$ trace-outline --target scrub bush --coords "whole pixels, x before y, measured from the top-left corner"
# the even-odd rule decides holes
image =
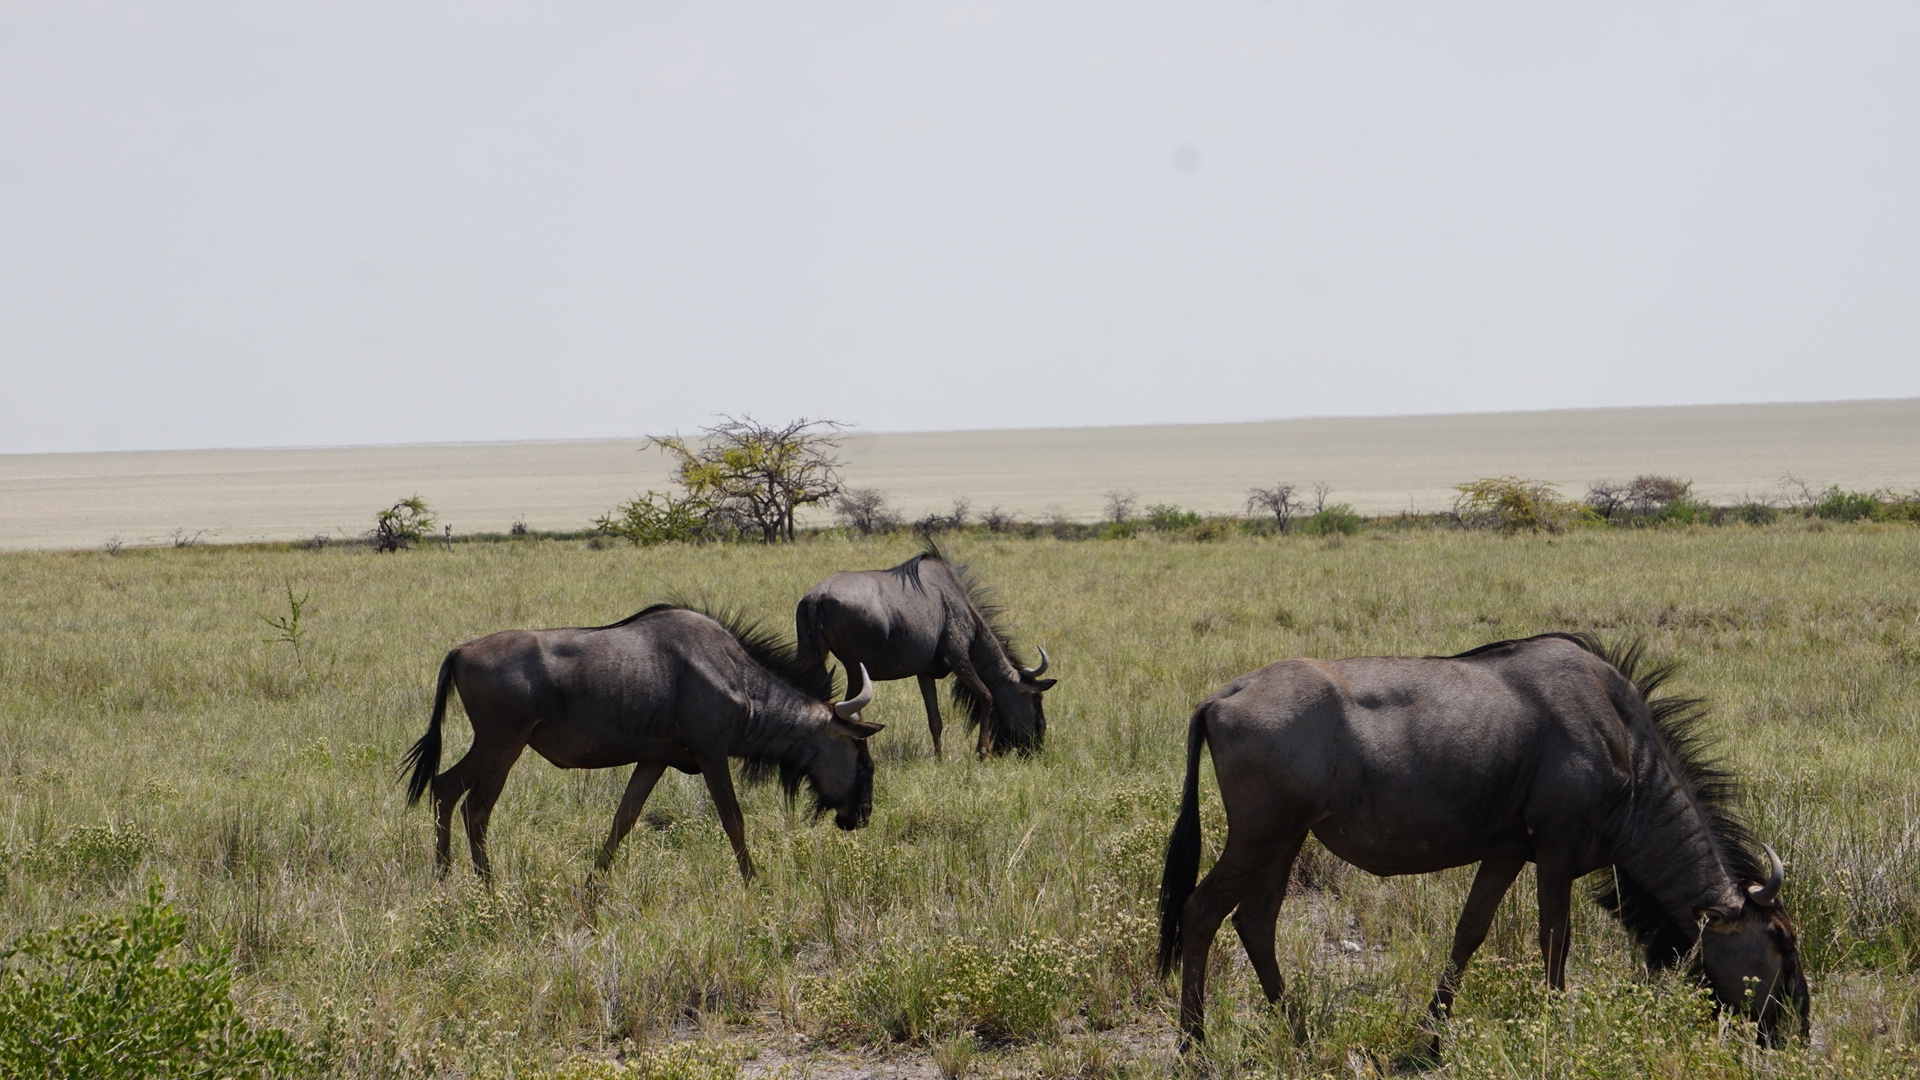
[[[1846,492],[1836,485],[1828,489],[1819,503],[1813,507],[1813,514],[1817,517],[1828,520],[1849,521],[1869,520],[1879,516],[1881,502],[1874,494],[1866,492]]]
[[[384,553],[402,550],[418,544],[436,523],[429,507],[420,496],[415,495],[399,501],[389,508],[379,511],[374,528],[367,535],[368,541],[375,551]]]
[[[1505,532],[1540,531],[1559,532],[1587,511],[1580,504],[1564,499],[1553,485],[1510,476],[1481,479],[1458,485],[1454,510],[1458,521],[1463,527],[1495,529]]]
[[[1362,520],[1349,504],[1340,503],[1327,507],[1308,518],[1301,526],[1301,532],[1311,536],[1342,535],[1356,535],[1360,530]]]
[[[670,493],[649,492],[619,505],[594,521],[594,528],[600,535],[626,540],[636,546],[651,546],[665,543],[692,542],[709,538],[712,507],[705,500],[695,496],[676,498]]]
[[[229,992],[233,970],[225,955],[189,955],[184,946],[186,920],[161,900],[157,885],[126,917],[88,918],[47,932],[16,939],[0,956],[0,1076],[112,1080],[153,1077],[261,1078],[293,1074],[303,1064],[292,1041],[283,1031],[251,1027],[239,1014]]]
[[[1145,522],[1148,528],[1162,532],[1175,532],[1198,526],[1203,519],[1197,512],[1186,510],[1174,504],[1155,504],[1147,508]]]

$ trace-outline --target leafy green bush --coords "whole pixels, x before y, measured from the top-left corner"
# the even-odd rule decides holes
[[[1454,513],[1463,527],[1497,529],[1504,532],[1531,531],[1559,531],[1588,512],[1580,504],[1564,499],[1553,485],[1509,476],[1481,479],[1458,485]]]
[[[1360,530],[1362,520],[1350,505],[1342,503],[1327,507],[1314,514],[1301,524],[1300,531],[1307,535],[1323,536],[1328,535],[1356,535]]]
[[[1688,497],[1681,497],[1668,502],[1648,517],[1652,523],[1682,525],[1699,523],[1710,524],[1715,520],[1716,510],[1711,504]]]
[[[1881,504],[1878,516],[1881,520],[1920,525],[1920,491],[1913,491],[1900,496],[1888,491],[1884,491],[1878,496]]]
[[[1179,531],[1200,525],[1202,520],[1201,515],[1172,504],[1155,504],[1147,508],[1145,522],[1148,528],[1163,532],[1172,532]]]
[[[1770,524],[1778,519],[1780,512],[1776,507],[1766,503],[1755,501],[1747,501],[1721,510],[1716,517],[1717,523],[1736,522],[1752,525],[1761,525]]]
[[[260,1078],[292,1074],[302,1062],[290,1037],[278,1030],[252,1027],[241,1017],[230,995],[232,968],[225,955],[185,955],[185,919],[162,901],[157,885],[126,918],[87,918],[46,933],[19,938],[0,954],[0,1076],[105,1079],[161,1077]]]
[[[1847,492],[1836,485],[1829,488],[1812,510],[1816,517],[1827,520],[1850,521],[1866,520],[1878,517],[1882,505],[1880,500],[1875,494],[1866,492]]]
[[[636,546],[647,546],[675,542],[691,542],[710,538],[712,507],[707,500],[697,496],[675,498],[672,494],[651,491],[621,504],[594,521],[594,529],[602,535],[625,539]]]
[[[809,1007],[820,1019],[822,1035],[830,1042],[850,1045],[881,1040],[918,1041],[943,1033],[971,1031],[992,1042],[1025,1041],[1054,1035],[1086,981],[1095,955],[1089,948],[1046,935],[1025,934],[997,952],[956,936],[935,950],[890,945],[865,962],[824,983]],[[1128,924],[1128,952],[1134,953],[1144,925]]]
[[[399,501],[377,514],[375,527],[366,537],[376,552],[392,552],[409,548],[420,542],[436,523],[428,506],[418,494]]]

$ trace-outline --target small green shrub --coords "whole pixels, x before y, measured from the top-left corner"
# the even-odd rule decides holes
[[[624,539],[636,546],[650,546],[667,543],[696,541],[710,538],[712,506],[708,501],[695,495],[676,499],[672,494],[649,491],[643,496],[638,496],[615,507],[593,522],[596,532],[603,536]]]
[[[808,1011],[816,1018],[815,1031],[828,1043],[847,1046],[895,1041],[918,1041],[936,1031],[943,957],[937,950],[915,949],[893,942],[871,954],[864,962],[849,966],[833,977],[817,981],[806,1002]]]
[[[1073,1011],[1074,999],[1086,981],[1093,956],[1086,949],[1055,937],[1031,933],[1016,938],[1000,951],[954,936],[936,950],[889,944],[863,963],[823,983],[808,1007],[819,1019],[820,1032],[828,1041],[848,1046],[879,1041],[922,1041],[939,1033],[972,1032],[991,1042],[1025,1041],[1054,1035],[1064,1017]],[[1128,951],[1135,952],[1142,925],[1128,924]]]
[[[1780,517],[1780,511],[1774,506],[1756,501],[1748,501],[1723,509],[1716,518],[1720,522],[1736,522],[1752,525],[1764,525],[1773,523]]]
[[[966,940],[951,940],[945,952],[945,972],[938,1000],[943,1026],[970,1028],[986,1039],[1003,1042],[1033,1039],[1055,1034],[1083,976],[1084,960],[1069,944],[1056,938],[1029,933],[1015,939],[997,956]]]
[[[393,552],[409,548],[420,542],[436,523],[428,506],[418,494],[399,501],[377,514],[375,526],[366,537],[376,552]]]
[[[1729,1018],[1717,1037],[1705,1035],[1718,1027],[1709,993],[1670,977],[1657,982],[1627,981],[1584,986],[1561,994],[1547,990],[1531,963],[1494,959],[1474,967],[1468,991],[1444,1035],[1449,1076],[1503,1078],[1524,1074],[1589,1077],[1753,1075],[1741,1066],[1753,1043],[1752,1028]],[[1543,1062],[1555,1063],[1552,1069],[1518,1067]]]
[[[1342,503],[1329,506],[1314,514],[1301,524],[1300,531],[1309,536],[1356,535],[1360,531],[1362,520],[1350,505]]]
[[[159,1077],[260,1078],[291,1074],[302,1064],[294,1044],[284,1031],[252,1027],[240,1015],[229,993],[233,968],[224,954],[187,956],[184,918],[163,902],[156,885],[131,913],[121,918],[88,918],[42,934],[20,938],[0,954],[0,1076],[105,1079]]]
[[[1174,504],[1155,504],[1147,508],[1145,522],[1148,528],[1162,532],[1174,532],[1192,528],[1201,524],[1202,518],[1197,512],[1186,510]]]
[[[1881,501],[1875,494],[1866,492],[1847,492],[1836,485],[1829,488],[1818,503],[1813,508],[1813,513],[1816,517],[1827,520],[1848,521],[1868,520],[1878,517],[1882,507]]]
[[[1716,515],[1715,507],[1705,502],[1687,497],[1681,497],[1668,502],[1648,517],[1651,522],[1657,524],[1683,525],[1696,524],[1712,524]]]
[[[1211,542],[1227,538],[1239,532],[1241,524],[1239,520],[1231,517],[1212,517],[1204,520],[1187,530],[1192,539],[1199,542]]]
[[[123,879],[134,872],[154,845],[154,838],[143,830],[107,825],[81,825],[73,827],[66,836],[49,844],[33,845],[13,857],[27,869],[51,875],[111,881]]]
[[[1879,495],[1880,507],[1878,514],[1880,520],[1910,524],[1920,525],[1920,491],[1914,491],[1901,495],[1897,495],[1890,491],[1884,491]]]

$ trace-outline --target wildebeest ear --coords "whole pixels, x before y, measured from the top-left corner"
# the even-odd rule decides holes
[[[836,724],[855,738],[864,740],[885,729],[884,724],[868,722],[856,718],[852,719],[836,718]]]
[[[1058,680],[1051,678],[1044,679],[1027,679],[1022,681],[1022,688],[1035,693],[1044,692],[1057,684]]]

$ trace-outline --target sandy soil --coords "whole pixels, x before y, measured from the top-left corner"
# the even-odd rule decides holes
[[[1716,501],[1775,496],[1788,472],[1820,487],[1920,489],[1920,398],[1853,402],[1578,410],[1468,415],[1288,420],[1259,423],[853,435],[843,448],[848,482],[882,489],[911,517],[967,498],[976,513],[995,507],[1028,518],[1100,516],[1107,491],[1134,491],[1141,506],[1166,501],[1206,512],[1238,511],[1253,484],[1327,482],[1333,497],[1369,514],[1445,508],[1457,482],[1503,473],[1550,481],[1576,496],[1592,481],[1651,472],[1692,478],[1699,494]],[[576,529],[637,490],[670,486],[666,462],[637,438],[592,441],[0,456],[0,548],[93,547],[117,536],[127,544],[167,543],[176,533],[216,542],[357,535],[368,529],[377,508],[420,493],[457,532],[505,531],[517,518],[535,529]]]

